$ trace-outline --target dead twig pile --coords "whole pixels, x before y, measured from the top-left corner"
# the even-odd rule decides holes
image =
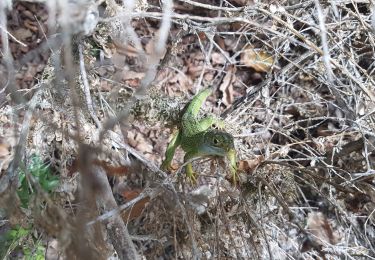
[[[23,236],[23,248],[0,250],[2,256],[25,255],[31,241],[41,247],[49,260],[60,255],[69,258],[106,258],[116,253],[120,259],[152,258],[307,259],[375,259],[375,174],[374,167],[375,129],[374,125],[375,99],[375,10],[373,1],[271,1],[264,3],[243,0],[213,1],[200,0],[128,1],[49,1],[0,1],[0,112],[0,198],[1,236],[18,226],[36,231]],[[226,165],[213,160],[197,160],[194,167],[200,171],[198,185],[194,186],[183,180],[182,166],[175,174],[169,175],[159,170],[169,136],[183,106],[197,91],[208,86],[216,90],[205,106],[205,111],[220,114],[226,123],[226,130],[234,136],[239,159],[240,184],[235,186],[225,179]],[[59,187],[50,194],[29,166],[37,154],[60,180]],[[22,184],[21,175],[26,177],[31,198],[25,207],[20,194]],[[177,157],[182,165],[182,155],[179,151]]]

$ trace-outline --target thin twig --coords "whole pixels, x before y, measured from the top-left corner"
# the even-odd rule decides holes
[[[204,8],[206,9],[219,11],[234,12],[239,12],[243,11],[246,7],[236,7],[238,8],[232,7],[227,7],[217,6],[206,4],[201,3],[189,0],[180,0],[178,1],[184,2],[191,5],[198,7]]]
[[[31,121],[37,104],[38,104],[39,99],[42,92],[42,88],[35,92],[32,98],[28,104],[28,108],[24,116],[22,126],[20,132],[14,136],[19,136],[18,142],[15,151],[13,160],[8,169],[6,174],[0,178],[0,194],[6,191],[9,186],[15,185],[15,187],[18,185],[17,178],[18,169],[24,157],[27,143],[27,140],[30,128]]]
[[[18,43],[24,47],[27,47],[28,45],[19,40],[8,31],[2,28],[4,27],[0,26],[0,29],[6,32],[14,41]]]
[[[90,115],[93,120],[98,128],[100,129],[102,127],[100,122],[95,112],[93,105],[92,98],[91,100],[90,88],[85,67],[83,55],[83,49],[82,44],[79,44],[78,49],[79,47],[79,53],[80,67],[83,85],[83,91],[85,95],[86,104]]]
[[[145,190],[139,195],[135,198],[128,202],[122,205],[117,207],[117,206],[109,211],[106,212],[91,221],[86,223],[86,226],[90,226],[98,222],[101,222],[110,220],[110,219],[118,217],[122,212],[133,206],[140,201],[145,198],[149,197],[153,197],[157,195],[157,192],[149,190]]]
[[[122,218],[117,213],[109,222],[107,228],[110,240],[118,254],[120,259],[141,259],[137,252],[128,232],[127,228]],[[92,167],[93,177],[97,179],[101,184],[101,193],[97,197],[97,203],[99,207],[104,209],[104,211],[110,212],[118,208],[115,198],[113,196],[111,188],[108,182],[107,176],[104,170],[98,167]]]

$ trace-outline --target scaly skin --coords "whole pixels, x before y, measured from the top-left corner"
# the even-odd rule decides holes
[[[236,181],[236,154],[234,146],[233,137],[225,131],[214,129],[214,125],[223,126],[223,122],[212,116],[201,118],[198,117],[199,110],[208,96],[212,93],[209,88],[198,93],[187,106],[182,116],[180,125],[178,131],[174,135],[166,150],[166,158],[163,162],[161,168],[164,170],[171,170],[171,163],[176,149],[180,144],[185,153],[184,162],[187,163],[186,168],[187,177],[194,182],[196,181],[196,174],[193,170],[192,165],[190,161],[195,158],[212,156],[227,157],[230,163],[230,168],[234,182]]]

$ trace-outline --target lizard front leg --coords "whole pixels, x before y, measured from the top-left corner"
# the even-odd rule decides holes
[[[233,184],[236,184],[238,180],[237,172],[236,157],[236,151],[234,149],[230,149],[227,153],[227,157],[229,161],[230,165],[230,169],[232,176]]]
[[[173,157],[175,153],[176,148],[180,145],[181,141],[181,132],[179,129],[174,135],[167,148],[165,154],[166,159],[162,162],[161,169],[164,170],[168,170],[168,171],[172,170],[172,166],[171,165]]]
[[[191,161],[190,163],[189,161],[197,157],[195,153],[193,152],[189,152],[185,154],[184,158],[184,162],[189,162],[186,165],[186,173],[187,177],[192,183],[196,183],[197,178],[197,174],[193,169]]]

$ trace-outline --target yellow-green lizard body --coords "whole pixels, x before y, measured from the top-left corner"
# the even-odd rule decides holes
[[[236,173],[236,154],[232,135],[224,131],[215,129],[214,125],[223,126],[223,122],[212,116],[202,118],[198,117],[199,110],[206,99],[212,92],[209,88],[198,93],[186,107],[183,111],[179,128],[169,144],[165,153],[166,157],[162,164],[162,169],[167,170],[171,170],[171,163],[176,149],[180,144],[185,153],[184,162],[187,162],[186,169],[187,176],[195,182],[195,172],[194,172],[190,161],[195,158],[201,157],[214,156],[227,157],[230,162],[230,167],[232,175],[235,181]]]

